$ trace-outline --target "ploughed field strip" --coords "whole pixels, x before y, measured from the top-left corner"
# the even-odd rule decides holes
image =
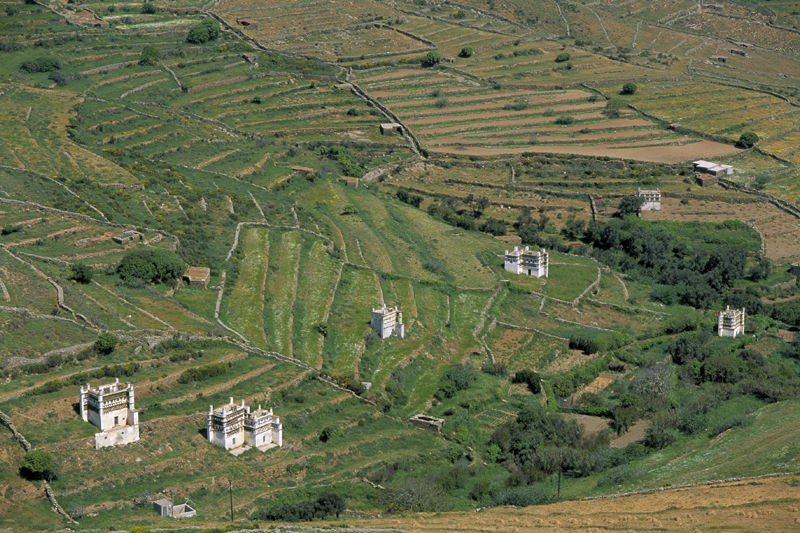
[[[415,132],[422,142],[432,148],[463,145],[524,147],[532,144],[577,145],[591,145],[601,142],[608,144],[644,140],[665,142],[676,140],[681,137],[629,111],[623,111],[621,118],[609,119],[600,113],[605,107],[604,101],[591,98],[592,93],[581,90],[497,90],[450,73],[432,73],[427,75],[425,70],[401,69],[383,69],[354,80],[394,111]]]
[[[754,131],[763,140],[758,144],[765,150],[795,162],[800,162],[800,154],[797,149],[800,142],[800,126],[798,122],[798,108],[770,94],[756,93],[743,89],[702,82],[684,82],[680,83],[644,83],[630,99],[632,103],[667,122],[736,140],[745,131]],[[603,90],[612,90],[611,85],[597,85]]]

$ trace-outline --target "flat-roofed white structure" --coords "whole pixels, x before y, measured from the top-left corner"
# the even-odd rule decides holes
[[[393,335],[397,335],[404,339],[404,325],[402,321],[402,315],[397,306],[393,308],[383,305],[381,308],[372,308],[372,313],[371,324],[373,328],[379,335],[383,339]]]
[[[701,160],[692,162],[695,171],[715,176],[728,175],[733,174],[733,167],[730,165],[725,165]]]
[[[650,190],[644,190],[640,188],[637,191],[637,197],[643,198],[644,201],[641,207],[641,211],[661,210],[661,194],[660,189]]]
[[[728,305],[725,311],[720,312],[718,324],[718,335],[721,337],[735,337],[739,334],[743,334],[745,326],[745,308],[739,309],[731,309]]]
[[[549,253],[544,249],[537,251],[532,251],[527,245],[524,250],[519,247],[515,246],[512,251],[506,250],[504,266],[505,270],[517,274],[521,274],[538,277],[548,277],[549,273]]]
[[[135,399],[133,387],[129,382],[123,387],[117,378],[113,384],[101,385],[95,388],[87,383],[86,387],[80,386],[79,409],[82,419],[98,427],[102,432],[95,434],[95,448],[99,449],[104,447],[128,444],[139,440],[138,413],[135,409]]]
[[[230,402],[216,409],[210,405],[207,421],[207,437],[208,441],[223,447],[237,455],[253,446],[262,451],[277,446],[282,446],[282,425],[279,418],[274,415],[272,409],[266,410],[260,407],[252,412],[242,399],[241,404],[236,404],[231,396]]]

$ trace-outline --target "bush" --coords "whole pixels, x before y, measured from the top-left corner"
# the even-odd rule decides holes
[[[338,518],[340,513],[346,509],[346,500],[341,496],[337,494],[328,492],[323,492],[315,499],[301,502],[280,504],[255,513],[251,518],[255,520],[286,521],[292,522],[297,521],[311,521],[315,519],[322,519],[334,515]]]
[[[437,51],[433,50],[427,53],[421,60],[421,65],[424,67],[432,67],[441,62],[445,57]]]
[[[159,49],[151,45],[146,45],[142,50],[139,61],[140,65],[152,65],[157,63],[161,58],[161,53]],[[145,4],[145,6],[149,6],[152,4]]]
[[[105,355],[112,353],[117,345],[119,340],[116,336],[110,333],[102,333],[96,339],[93,346],[96,352],[100,354]]]
[[[757,134],[753,132],[744,132],[740,137],[737,144],[741,147],[745,148],[749,148],[756,144],[760,140]]]
[[[91,267],[83,263],[76,263],[72,265],[70,270],[69,279],[77,282],[83,284],[87,284],[92,281],[93,273]]]
[[[624,84],[623,83],[621,94],[626,95],[631,95],[635,93],[638,88],[636,84],[632,82],[628,82]]]
[[[60,68],[61,64],[57,59],[46,57],[37,57],[39,58],[24,61],[20,66],[21,70],[29,73],[48,72],[54,71]]]
[[[467,46],[462,48],[459,54],[460,57],[467,58],[471,57],[473,55],[474,51],[473,47],[469,46]]]
[[[142,6],[141,11],[144,14],[154,14],[157,12],[157,8],[151,3],[147,3]]]
[[[46,451],[33,449],[27,452],[22,461],[22,474],[29,479],[41,479],[51,481],[57,477],[56,470],[57,466],[52,456]]]
[[[207,17],[197,25],[191,28],[187,37],[187,41],[194,44],[203,44],[209,41],[218,39],[220,32],[220,24],[214,17]]]
[[[182,275],[184,271],[184,262],[178,255],[167,250],[156,248],[140,248],[127,253],[120,262],[117,271],[122,279],[126,281],[134,281],[139,280],[156,283],[173,281]]]
[[[538,373],[529,369],[523,369],[523,370],[516,372],[512,379],[512,383],[522,383],[527,385],[530,391],[534,394],[541,392],[541,382]]]
[[[201,366],[203,367],[189,369],[183,372],[179,378],[177,383],[184,384],[195,382],[201,382],[223,374],[226,372],[227,366],[222,363],[210,363],[212,364]]]
[[[440,381],[439,388],[435,393],[436,399],[452,398],[458,392],[469,388],[475,378],[473,371],[468,366],[457,364],[448,368],[445,372]]]
[[[559,63],[569,61],[570,57],[571,58],[570,54],[566,52],[562,52],[556,57],[555,62]]]
[[[568,116],[560,116],[555,120],[555,124],[562,125],[568,125],[573,123],[574,121],[574,117]]]

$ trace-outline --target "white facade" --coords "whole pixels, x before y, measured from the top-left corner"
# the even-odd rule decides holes
[[[644,198],[644,201],[641,207],[641,211],[661,210],[661,194],[660,189],[652,190],[644,190],[640,188],[637,191],[637,197]]]
[[[114,383],[93,388],[88,384],[80,389],[79,408],[82,419],[98,427],[102,431],[95,435],[95,448],[128,444],[139,440],[138,413],[135,409],[135,400],[133,387],[129,382],[123,387],[117,378]]]
[[[745,326],[745,308],[731,310],[728,305],[725,311],[720,312],[718,324],[718,335],[721,337],[735,337],[739,334],[743,334]]]
[[[391,308],[384,306],[378,309],[372,308],[372,314],[371,325],[383,340],[392,335],[397,335],[404,339],[404,325],[402,321],[402,314],[397,307]]]
[[[700,172],[709,174],[713,176],[729,175],[733,173],[733,167],[730,165],[725,165],[701,160],[693,162],[694,170]]]
[[[233,450],[244,447],[255,447],[262,451],[275,446],[282,447],[282,425],[279,418],[273,415],[272,409],[266,411],[259,406],[257,410],[251,412],[250,407],[245,405],[244,400],[239,404],[235,404],[231,396],[229,403],[215,410],[211,405],[207,419],[207,440],[228,450]]]
[[[505,253],[505,261],[504,266],[505,270],[517,274],[521,274],[538,277],[549,277],[549,254],[544,248],[539,251],[532,251],[527,245],[524,250],[516,246],[510,253],[507,249]]]

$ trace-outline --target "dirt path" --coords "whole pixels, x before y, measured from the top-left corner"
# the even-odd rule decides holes
[[[431,148],[430,152],[463,155],[495,156],[509,154],[521,154],[525,152],[566,154],[597,156],[606,156],[622,159],[673,164],[687,161],[703,157],[710,158],[734,154],[741,151],[735,147],[711,141],[704,141],[662,146],[605,145],[587,146],[560,146],[556,145],[542,146],[535,145],[516,148],[489,148],[471,147],[465,150],[447,147]]]

